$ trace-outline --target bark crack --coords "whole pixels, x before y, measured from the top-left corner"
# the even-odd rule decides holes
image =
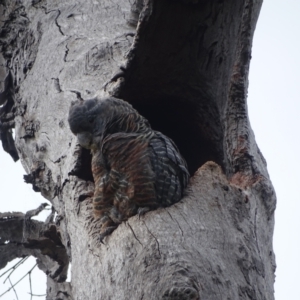
[[[54,82],[54,86],[58,93],[61,93],[62,91],[60,83],[59,78],[51,78]]]
[[[68,45],[66,43],[65,48],[66,48],[64,57],[63,61],[64,59],[64,62],[67,62],[67,58],[69,51]]]
[[[58,23],[58,19],[61,13],[61,12],[62,11],[58,10],[57,9],[58,13],[55,19],[55,23],[58,28],[60,33],[64,36],[65,36],[65,35],[62,30],[60,25]]]
[[[181,232],[182,237],[183,235],[183,231],[179,224],[179,222],[175,219],[174,219],[168,210],[169,209],[165,209],[168,214],[173,221],[176,222]]]
[[[64,159],[66,158],[66,155],[62,155],[62,156],[57,159],[57,160],[51,162],[55,163],[59,163]]]
[[[189,226],[191,230],[193,230],[191,226],[190,225],[190,224],[186,219],[185,217],[179,209],[179,213],[184,220]]]
[[[40,8],[44,9],[46,15],[47,14],[48,14],[52,12],[58,12],[56,17],[55,18],[55,23],[58,28],[59,31],[64,37],[65,35],[62,30],[60,25],[58,23],[58,21],[57,21],[61,13],[61,11],[59,10],[60,9],[47,11],[46,7],[43,6]]]
[[[146,228],[149,233],[155,240],[157,245],[157,249],[159,254],[159,258],[161,258],[160,246],[158,241],[156,237],[154,235],[149,229],[144,220],[143,222]]]
[[[70,90],[71,93],[75,93],[77,98],[77,100],[84,101],[80,92],[75,90]]]
[[[127,224],[132,232],[134,237],[139,243],[143,248],[143,245],[137,237],[134,231],[129,222],[128,220],[127,223]]]

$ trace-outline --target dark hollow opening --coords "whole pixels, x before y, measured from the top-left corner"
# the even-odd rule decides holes
[[[207,20],[213,18],[214,8],[218,12],[218,4],[207,1],[191,4],[181,1],[168,1],[162,0],[153,2],[153,9],[150,16],[138,30],[137,37],[124,74],[124,80],[120,88],[117,92],[118,97],[127,101],[141,114],[147,118],[154,129],[159,131],[173,139],[187,163],[191,176],[204,163],[211,160],[222,166],[224,171],[223,131],[222,120],[223,120],[221,92],[218,88],[220,75],[216,76],[216,72],[221,71],[215,61],[219,62],[217,53],[221,53],[222,49],[216,41],[220,31],[219,26],[208,26]]]
[[[86,181],[90,181],[94,182],[93,176],[91,168],[91,164],[92,156],[89,149],[85,149],[79,146],[79,150],[78,157],[76,164],[74,168],[70,173],[69,171],[69,175],[73,175],[76,176],[81,179]]]
[[[190,174],[193,175],[196,170],[204,163],[211,160],[223,166],[223,154],[222,139],[220,133],[220,127],[215,124],[216,120],[207,118],[207,112],[205,108],[200,108],[198,104],[178,99],[167,99],[165,96],[163,99],[159,99],[148,101],[142,98],[138,98],[124,99],[132,104],[139,113],[148,119],[153,129],[161,132],[169,137],[175,142],[178,147],[180,152],[187,162]],[[218,120],[220,116],[215,116]]]

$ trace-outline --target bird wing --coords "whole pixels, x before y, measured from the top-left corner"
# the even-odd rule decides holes
[[[155,174],[155,187],[158,200],[163,206],[167,206],[179,201],[182,198],[184,189],[187,185],[189,178],[189,174],[186,163],[182,156],[181,156],[177,147],[171,139],[159,132],[156,131],[149,144],[151,152],[150,158],[152,167]]]
[[[124,133],[121,132],[109,135],[104,140],[102,146],[102,152],[108,167],[110,185],[111,185],[116,195],[114,205],[127,216],[131,216],[133,211],[136,211],[138,207],[148,207],[157,208],[157,204],[154,185],[155,175],[151,167],[151,163],[148,150],[149,140],[144,135],[132,133]]]

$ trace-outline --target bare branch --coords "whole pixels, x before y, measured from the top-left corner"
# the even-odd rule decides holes
[[[15,283],[3,293],[0,296],[1,297],[5,294],[9,292],[12,288],[13,290],[15,286],[24,279],[27,275],[31,274],[32,270],[38,265],[36,263],[28,272]],[[9,280],[10,282],[10,277]]]
[[[14,287],[9,277],[9,281],[14,292],[16,296],[17,300],[18,300],[18,296]]]
[[[50,206],[49,205],[48,203],[42,203],[38,208],[31,210],[27,211],[25,215],[24,221],[23,232],[23,240],[26,240],[27,234],[31,235],[29,234],[36,232],[37,226],[36,228],[36,223],[31,220],[32,217],[37,216],[40,212],[44,210],[46,206]]]
[[[9,213],[0,213],[0,245],[2,254],[0,258],[0,268],[3,268],[10,261],[17,257],[32,256],[37,257],[38,259],[39,268],[47,274],[58,281],[65,281],[68,267],[69,259],[64,246],[61,241],[60,231],[58,229],[58,225],[53,224],[52,222],[54,210],[50,213],[53,215],[47,218],[47,223],[38,221],[30,218],[37,215],[50,204],[44,203],[37,208],[29,211],[25,214],[19,212]],[[17,264],[12,271],[19,265]]]
[[[27,219],[31,219],[34,216],[38,215],[39,213],[45,209],[45,207],[46,207],[50,205],[47,203],[42,203],[38,208],[31,210],[27,211],[25,215],[26,220]]]
[[[30,299],[32,300],[32,288],[31,275],[31,271],[29,274],[29,280],[30,292],[31,298]]]
[[[23,258],[18,261],[14,266],[7,270],[3,273],[0,276],[0,278],[5,275],[5,274],[11,270],[12,270],[12,271],[5,280],[4,282],[4,284],[8,277],[20,266],[18,265],[20,265],[25,262],[28,258],[28,256],[27,256]]]

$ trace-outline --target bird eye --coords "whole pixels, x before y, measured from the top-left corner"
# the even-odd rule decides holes
[[[90,116],[87,118],[89,123],[93,123],[94,119],[92,116]]]

